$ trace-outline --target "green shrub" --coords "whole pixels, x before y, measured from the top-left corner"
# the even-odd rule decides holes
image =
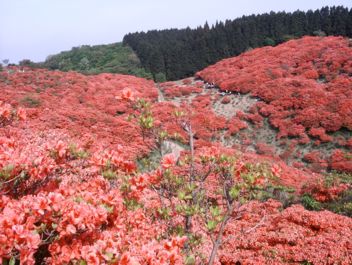
[[[304,207],[308,210],[318,211],[322,209],[322,207],[320,203],[314,199],[311,195],[307,194],[304,194],[301,198],[301,202]]]
[[[40,106],[40,100],[34,97],[30,96],[24,96],[26,97],[22,98],[21,102],[25,107],[34,108]]]

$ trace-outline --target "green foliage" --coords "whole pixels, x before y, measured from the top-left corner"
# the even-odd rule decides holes
[[[165,73],[159,73],[155,74],[154,80],[157,82],[165,82],[167,80],[166,77]]]
[[[299,200],[296,194],[295,195],[295,190],[292,188],[287,187],[278,185],[269,184],[261,191],[257,193],[257,195],[256,199],[263,201],[265,201],[269,199],[273,199],[281,202],[283,206],[283,208],[286,208],[295,203]]]
[[[136,199],[132,198],[125,197],[124,202],[125,207],[129,210],[133,211],[138,209],[142,207],[142,206]]]
[[[38,107],[40,104],[40,100],[37,98],[30,96],[24,96],[26,97],[22,98],[21,102],[25,107],[32,108]]]
[[[185,262],[184,264],[187,265],[194,265],[196,264],[196,260],[194,256],[192,255],[186,257]]]
[[[144,129],[151,129],[153,127],[154,119],[151,115],[147,114],[145,115],[140,116],[139,121],[140,126]]]
[[[300,264],[303,265],[312,265],[314,264],[308,261],[304,261]]]
[[[71,158],[74,159],[84,159],[88,158],[89,155],[87,151],[81,149],[77,149],[79,148],[74,144],[70,144],[69,146],[69,150]]]
[[[268,46],[275,46],[276,43],[275,42],[272,38],[266,37],[264,40],[264,44]]]
[[[350,185],[349,188],[341,193],[338,197],[330,201],[323,202],[319,202],[315,200],[311,194],[305,194],[299,199],[304,207],[309,210],[323,210],[323,209],[331,211],[335,213],[352,217],[352,189]],[[326,173],[323,184],[326,189],[343,184],[352,185],[352,173],[340,172],[331,171],[333,172]]]
[[[296,38],[296,36],[294,35],[288,34],[286,34],[282,36],[282,39],[284,42],[292,40]]]
[[[103,170],[102,173],[101,173],[104,178],[108,180],[113,180],[117,178],[117,176],[116,172],[111,169],[105,169],[107,170]]]
[[[313,34],[314,36],[318,36],[322,37],[326,36],[326,33],[324,31],[318,30],[316,31],[314,31]]]
[[[160,163],[161,156],[159,151],[154,150],[146,156],[141,158],[137,159],[137,163],[138,171],[141,172],[146,172],[154,170],[158,167],[159,167]]]
[[[19,66],[30,67],[35,67],[36,65],[35,63],[28,59],[24,59],[19,62]]]
[[[154,124],[154,119],[152,115],[150,102],[143,100],[145,99],[139,99],[134,107],[134,108],[139,111],[138,119],[138,123],[141,128],[143,131],[152,129]]]
[[[0,180],[6,180],[10,178],[14,169],[14,166],[10,164],[8,165],[3,167],[0,171]]]
[[[304,207],[308,210],[312,210],[317,211],[321,210],[322,208],[321,204],[317,201],[310,195],[308,194],[304,194],[301,198],[301,202]]]
[[[191,154],[181,156],[176,164],[173,156],[163,158],[158,174],[158,181],[152,184],[152,188],[158,193],[162,208],[157,209],[155,214],[168,228],[163,237],[168,237],[175,234],[180,235],[185,235],[189,238],[184,249],[187,255],[186,264],[194,264],[194,257],[204,259],[195,250],[202,240],[202,236],[192,231],[192,222],[196,219],[211,238],[213,243],[213,250],[208,264],[212,264],[218,248],[221,244],[224,228],[229,220],[234,217],[235,208],[257,196],[263,189],[268,179],[274,177],[267,163],[243,163],[236,156],[214,152],[214,154],[202,153],[196,154],[193,145],[192,125],[189,117],[180,111],[174,113],[175,121],[188,135],[188,142]],[[143,139],[148,135],[148,139],[160,144],[155,146],[160,149],[159,153],[161,154],[161,143],[170,136],[161,128],[155,128],[153,115],[150,109],[150,104],[144,100],[138,100],[134,108],[136,112],[133,115],[142,131]],[[211,191],[207,191],[206,183],[209,176],[218,180]],[[184,219],[183,227],[173,222],[172,216],[178,216]],[[128,185],[122,193],[128,194]]]
[[[70,71],[77,71],[85,74],[116,73],[134,75],[145,78],[152,79],[152,75],[145,70],[140,64],[140,61],[131,48],[121,43],[113,43],[115,44],[93,46],[85,45],[73,48],[69,51],[65,51],[55,55],[50,56],[42,63],[36,65],[53,70]],[[26,65],[29,62],[25,61]]]
[[[352,217],[352,188],[348,190],[344,191],[338,198],[330,202],[322,203],[321,202],[322,208],[323,208],[336,213],[338,214],[345,215],[351,217]]]
[[[342,172],[333,171],[325,174],[324,183],[327,186],[325,187],[330,187],[334,185],[335,184],[343,183],[348,184],[352,184],[352,173]]]

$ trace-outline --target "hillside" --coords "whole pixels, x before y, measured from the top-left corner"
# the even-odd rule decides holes
[[[290,41],[274,48],[268,47],[251,51],[237,57],[224,60],[196,74],[209,82],[214,82],[221,90],[250,95],[258,100],[250,106],[247,113],[232,113],[238,118],[246,120],[255,125],[252,130],[255,135],[249,138],[251,145],[259,151],[268,154],[272,152],[279,154],[285,160],[299,167],[303,166],[302,162],[308,162],[313,170],[340,170],[352,172],[351,149],[352,107],[352,54],[351,41],[347,39],[332,37],[321,38],[317,37],[305,37],[296,41]],[[260,139],[260,132],[265,133],[268,129],[272,132]],[[239,141],[244,142],[250,133],[245,133]],[[275,146],[273,151],[265,146]]]
[[[231,20],[222,21],[210,26],[206,22],[203,27],[179,29],[153,30],[146,32],[129,33],[123,38],[123,43],[129,45],[137,54],[144,68],[155,76],[163,76],[168,80],[175,80],[192,76],[198,71],[222,59],[238,55],[248,50],[269,45],[274,46],[291,39],[299,38],[305,35],[325,36],[330,35],[352,37],[352,9],[339,6],[333,6],[305,12],[298,10],[292,13],[280,12],[273,12],[256,15],[244,16]]]
[[[231,20],[222,21],[210,26],[206,23],[196,28],[153,30],[146,32],[129,33],[124,36],[123,43],[91,46],[85,45],[50,56],[42,63],[37,63],[38,67],[54,70],[69,71],[75,71],[87,74],[112,73],[128,74],[155,80],[157,82],[162,82],[166,80],[176,80],[192,76],[198,71],[225,58],[236,56],[251,49],[268,45],[274,46],[289,40],[299,38],[305,35],[320,36],[330,35],[352,37],[352,10],[341,6],[333,6],[305,12],[298,10],[292,13],[280,12],[273,12],[257,15],[244,16]],[[30,66],[34,64],[28,60],[22,60],[23,65]]]
[[[352,263],[351,148],[352,48],[349,40],[341,37],[305,37],[273,47],[259,48],[219,62],[197,73],[195,77],[172,82],[158,83],[138,77],[116,74],[83,75],[79,73],[12,67],[0,72],[0,205],[0,261],[6,264],[111,264],[128,265],[143,264],[348,264]],[[320,160],[307,160],[308,153],[316,153]]]
[[[85,45],[73,48],[69,51],[60,52],[59,54],[49,56],[43,63],[39,63],[38,66],[52,70],[69,71],[75,71],[86,74],[112,73],[127,74],[147,78],[152,78],[151,74],[145,71],[136,55],[130,47],[122,44],[123,43],[112,43],[114,44],[102,45],[97,45],[93,46]]]

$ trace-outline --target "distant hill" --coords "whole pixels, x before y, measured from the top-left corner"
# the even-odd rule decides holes
[[[112,43],[114,44],[102,45],[97,45],[93,46],[85,45],[73,48],[69,51],[63,51],[58,54],[49,56],[44,62],[39,64],[40,67],[46,68],[52,70],[71,71],[75,71],[86,74],[113,73],[127,74],[152,79],[152,75],[146,71],[141,65],[139,59],[130,47],[121,43]]]
[[[324,7],[315,11],[309,10],[305,12],[298,10],[292,13],[280,12],[273,12],[257,15],[244,16],[235,19],[217,23],[211,27],[206,23],[203,27],[180,29],[156,30],[127,34],[122,42],[129,45],[137,54],[144,68],[155,76],[164,76],[168,80],[176,80],[193,75],[196,72],[222,59],[238,55],[244,51],[263,46],[274,46],[291,39],[299,38],[305,35],[326,36],[324,35],[352,36],[352,9],[340,6]]]

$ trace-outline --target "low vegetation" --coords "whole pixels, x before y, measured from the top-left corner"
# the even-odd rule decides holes
[[[138,58],[131,48],[121,43],[114,43],[114,44],[90,46],[89,45],[85,45],[73,48],[69,51],[62,52],[58,54],[49,56],[43,63],[37,64],[38,67],[43,67],[52,70],[71,71],[75,71],[87,74],[112,73],[128,74],[146,78],[152,78],[152,75],[149,73],[142,67]]]

